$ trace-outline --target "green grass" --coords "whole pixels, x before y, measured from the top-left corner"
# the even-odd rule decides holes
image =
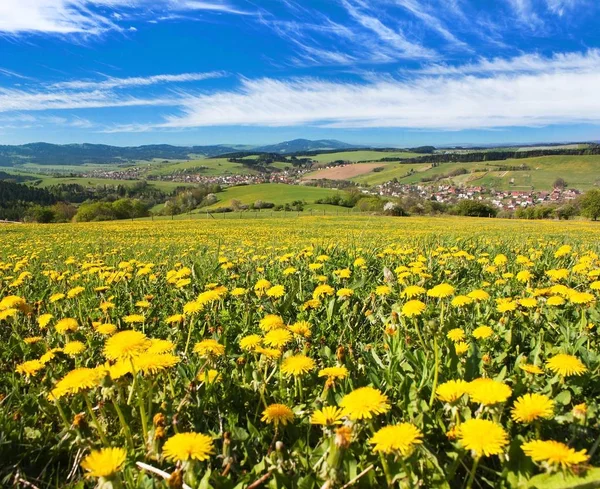
[[[130,186],[142,181],[140,180],[119,180],[104,178],[76,177],[54,177],[40,176],[41,181],[38,187],[48,187],[61,184],[78,184],[87,187],[91,187],[101,185],[105,185],[114,186],[119,185]],[[193,186],[193,184],[187,184],[179,182],[161,181],[147,181],[148,184],[166,192],[169,192],[173,190],[177,187],[186,186]]]
[[[156,168],[149,172],[150,175],[169,175],[181,170],[192,168],[201,167],[205,167],[199,174],[207,176],[212,176],[238,174],[251,174],[255,172],[241,164],[227,161],[227,158],[212,158],[208,159],[200,159],[176,162],[172,164],[166,164]]]
[[[409,184],[421,182],[422,178],[443,175],[459,168],[466,168],[470,173],[445,179],[444,182],[458,185],[481,186],[492,187],[498,190],[520,189],[551,190],[555,180],[560,177],[564,178],[570,187],[582,190],[587,190],[597,185],[600,181],[600,155],[579,156],[561,155],[490,162],[464,163],[446,163],[426,170],[428,164],[416,165],[391,165],[383,171],[378,173],[371,173],[353,178],[355,182],[375,185],[396,178],[400,183]],[[524,165],[530,168],[529,170],[515,171],[497,171],[498,166],[519,166]],[[414,174],[403,177],[411,167],[415,170]]]
[[[419,175],[426,170],[430,168],[431,164],[404,164],[393,163],[389,164],[383,165],[385,169],[379,172],[370,172],[350,179],[360,184],[373,185],[377,185],[396,178],[400,180],[406,176],[411,170]]]
[[[354,162],[363,161],[374,161],[383,158],[403,158],[403,159],[423,156],[422,154],[410,153],[411,152],[395,151],[390,152],[371,150],[365,151],[351,151],[332,153],[327,153],[309,156],[312,159],[320,163],[328,163],[339,160],[342,160]]]
[[[296,200],[303,200],[310,204],[314,203],[314,201],[332,195],[336,195],[338,191],[330,189],[325,189],[307,186],[298,186],[282,184],[258,184],[254,185],[237,186],[228,188],[223,192],[217,194],[219,201],[208,209],[230,206],[233,199],[239,200],[243,204],[251,204],[258,200],[279,204],[291,203]]]

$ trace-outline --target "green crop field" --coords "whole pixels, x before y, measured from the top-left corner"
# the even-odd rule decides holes
[[[420,154],[401,151],[395,151],[389,152],[383,151],[369,150],[367,151],[350,151],[331,153],[322,153],[324,154],[311,155],[310,158],[320,163],[328,163],[339,160],[355,162],[362,161],[374,161],[383,158],[410,158],[422,156],[424,155]]]
[[[227,161],[227,158],[212,158],[208,159],[200,159],[185,161],[181,161],[170,164],[161,165],[148,173],[151,175],[169,175],[176,172],[192,168],[204,167],[204,169],[197,173],[207,176],[212,176],[238,174],[250,174],[255,172],[241,164]]]
[[[327,189],[305,186],[297,186],[282,184],[259,184],[255,185],[251,185],[231,187],[221,193],[217,194],[219,201],[207,209],[211,209],[230,206],[233,199],[238,200],[243,204],[251,204],[258,200],[279,204],[291,203],[296,200],[303,200],[310,204],[319,199],[336,194],[338,190]]]
[[[431,168],[431,165],[427,163],[423,164],[407,164],[390,163],[381,165],[385,167],[384,171],[377,172],[371,172],[350,179],[360,184],[377,185],[396,178],[400,181],[408,175],[411,171],[416,173],[417,176],[422,175],[422,173]]]

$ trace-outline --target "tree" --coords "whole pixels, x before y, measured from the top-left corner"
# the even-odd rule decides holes
[[[79,222],[99,221],[112,220],[116,219],[116,215],[111,204],[106,202],[96,202],[83,204],[79,208],[75,220]]]
[[[49,223],[54,221],[55,215],[51,208],[35,205],[28,210],[27,215],[27,220],[32,222],[43,223]]]
[[[553,188],[557,189],[561,189],[561,190],[565,189],[568,185],[567,181],[564,179],[560,177],[554,181]]]
[[[473,217],[495,217],[497,213],[497,209],[485,203],[477,201],[469,200],[461,200],[456,207],[456,211],[458,215]]]
[[[51,208],[55,215],[54,222],[70,222],[74,217],[77,213],[77,208],[71,204],[64,202],[59,202],[54,204]]]
[[[600,217],[600,189],[592,189],[587,192],[581,197],[580,201],[581,215],[589,218],[595,221]]]

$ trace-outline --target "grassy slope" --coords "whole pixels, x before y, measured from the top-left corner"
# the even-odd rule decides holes
[[[206,169],[201,172],[202,175],[211,176],[230,174],[249,174],[254,172],[241,164],[230,162],[225,158],[213,158],[209,159],[199,159],[187,161],[182,161],[171,164],[165,164],[151,171],[150,174],[159,175],[167,175],[179,170],[183,170],[196,167],[206,167]]]
[[[352,178],[351,180],[361,184],[375,185],[397,178],[403,181],[402,179],[408,172],[412,170],[415,172],[422,172],[430,168],[430,164],[403,164],[391,163],[386,165],[385,166],[385,170],[378,172],[372,172]]]
[[[236,199],[240,201],[244,204],[250,204],[258,200],[279,204],[291,203],[296,200],[304,200],[308,203],[314,203],[315,200],[326,197],[330,195],[334,195],[339,191],[335,190],[304,186],[297,186],[282,184],[259,184],[243,186],[231,187],[218,194],[219,201],[209,208],[225,207],[231,205],[231,200]]]
[[[419,154],[399,151],[392,152],[374,151],[349,151],[345,152],[341,152],[315,155],[309,157],[320,163],[329,163],[337,160],[354,161],[352,162],[378,160],[382,158],[390,158],[394,157],[403,158],[409,158],[423,156]]]
[[[499,189],[524,189],[532,187],[536,190],[550,190],[555,180],[560,176],[566,180],[571,188],[585,190],[593,187],[595,182],[600,180],[600,155],[580,156],[571,156],[561,155],[522,159],[515,159],[496,162],[483,163],[448,163],[423,171],[428,165],[390,165],[389,169],[379,173],[372,173],[352,179],[360,183],[378,184],[396,177],[402,183],[419,183],[423,177],[427,177],[446,174],[457,168],[464,168],[469,171],[478,170],[487,170],[487,172],[472,173],[455,177],[447,181],[454,184],[477,185],[492,187]],[[493,171],[495,165],[517,166],[524,165],[528,166],[531,170],[517,171]],[[401,178],[411,166],[417,172],[412,175]],[[509,183],[514,177],[514,184]]]
[[[81,178],[77,177],[52,177],[40,176],[41,180],[40,187],[47,187],[60,184],[78,184],[84,186],[111,185],[132,185],[139,182],[139,180],[119,180],[100,178],[91,178],[85,177]],[[148,181],[148,184],[156,187],[164,191],[170,191],[179,186],[191,186],[191,184],[186,184],[177,182],[159,181]]]

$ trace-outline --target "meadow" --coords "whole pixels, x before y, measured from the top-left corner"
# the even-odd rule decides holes
[[[389,487],[458,488],[594,488],[600,479],[599,422],[600,227],[595,223],[441,218],[303,217],[288,219],[106,222],[56,225],[3,225],[0,241],[0,486],[33,488],[345,488]]]

